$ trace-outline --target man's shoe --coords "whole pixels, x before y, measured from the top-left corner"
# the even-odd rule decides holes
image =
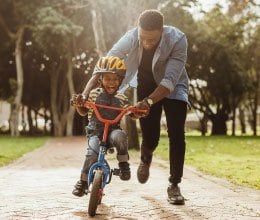
[[[76,196],[81,197],[85,194],[87,193],[85,192],[88,188],[88,184],[87,181],[79,180],[74,187],[74,191],[73,189],[72,194]]]
[[[179,205],[184,205],[185,203],[184,198],[181,194],[180,189],[176,184],[176,186],[172,184],[171,183],[168,187],[167,191],[168,195],[168,201],[170,204]]]
[[[129,164],[128,162],[119,162],[119,166],[120,172],[119,176],[121,180],[127,181],[128,180],[131,178],[131,174]]]
[[[139,182],[143,184],[146,183],[149,177],[149,172],[150,164],[146,163],[145,163],[141,161],[138,168],[137,173],[137,177]]]

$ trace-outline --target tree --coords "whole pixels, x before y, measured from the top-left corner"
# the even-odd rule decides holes
[[[260,66],[259,62],[260,56],[260,29],[258,25],[258,28],[254,29],[252,36],[250,36],[249,41],[246,47],[245,51],[248,51],[245,53],[245,57],[247,72],[249,80],[249,87],[246,98],[246,105],[249,110],[252,116],[251,123],[254,135],[257,135],[257,110],[260,103]]]
[[[19,113],[21,105],[22,95],[23,89],[24,77],[22,59],[23,39],[25,30],[30,24],[30,17],[25,14],[29,13],[31,4],[26,1],[24,6],[21,1],[6,1],[2,4],[0,18],[0,25],[1,29],[5,32],[12,42],[14,42],[15,48],[15,52],[14,50],[15,55],[16,73],[16,92],[14,98],[11,102],[11,111],[10,120],[11,136],[19,136],[18,123],[19,125]],[[12,18],[9,20],[10,13]]]
[[[64,15],[61,6],[58,11],[51,7],[46,6],[38,10],[33,32],[34,39],[42,49],[46,55],[46,58],[51,61],[48,66],[48,68],[50,75],[51,110],[55,136],[61,136],[65,134],[66,125],[67,121],[73,121],[73,115],[72,110],[69,105],[69,99],[74,91],[74,86],[72,78],[72,68],[73,36],[78,36],[82,30],[82,27],[75,24],[68,18]],[[49,45],[45,43],[49,41]],[[71,135],[72,133],[72,125],[71,127]]]
[[[100,4],[98,0],[94,1],[90,1],[91,5],[92,24],[95,41],[96,45],[96,49],[97,53],[100,57],[105,55],[107,51],[106,47],[104,31],[103,28],[102,13],[100,9]]]
[[[37,116],[41,115],[45,119],[44,134],[47,134],[47,123],[50,119],[50,88],[49,84],[50,80],[48,73],[46,71],[46,61],[42,52],[37,46],[36,42],[32,38],[32,32],[27,32],[24,39],[25,39],[26,45],[24,51],[23,59],[24,65],[24,85],[22,102],[23,106],[27,106],[27,116],[29,128],[29,135],[34,135],[38,132],[37,125]],[[44,113],[40,113],[39,110],[43,110]],[[34,121],[33,118],[33,114],[35,114]]]
[[[233,113],[233,122],[235,117],[235,110],[243,99],[247,87],[246,84],[246,77],[244,73],[244,64],[240,62],[242,55],[243,49],[241,46],[243,42],[243,30],[245,21],[242,19],[235,21],[220,11],[219,7],[215,7],[212,11],[205,15],[205,17],[200,24],[200,34],[196,40],[196,44],[193,46],[190,54],[191,58],[190,69],[192,81],[191,86],[191,103],[194,108],[199,110],[205,114],[213,123],[212,134],[226,134],[227,132],[226,122],[228,119],[231,112]]]

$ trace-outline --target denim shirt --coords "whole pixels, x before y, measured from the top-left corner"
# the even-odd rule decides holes
[[[157,85],[161,85],[169,89],[170,93],[167,98],[171,99],[175,99],[184,101],[188,103],[188,81],[189,81],[185,67],[187,56],[187,40],[185,34],[176,28],[171,26],[164,26],[161,39],[157,48],[154,55],[152,63],[152,69],[154,78]],[[125,34],[112,48],[108,53],[109,56],[116,56],[120,58],[125,60],[126,65],[127,69],[126,76],[122,83],[121,88],[125,87],[130,84],[137,86],[137,72],[141,61],[143,48],[139,42],[138,35],[138,31],[137,27],[136,27]]]

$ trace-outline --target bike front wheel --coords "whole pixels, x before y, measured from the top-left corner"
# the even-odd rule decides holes
[[[90,195],[88,210],[88,214],[91,216],[95,216],[96,214],[97,206],[101,203],[102,195],[102,187],[103,171],[101,170],[96,170],[95,173],[94,178]]]

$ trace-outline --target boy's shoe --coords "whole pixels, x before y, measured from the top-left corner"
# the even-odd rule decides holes
[[[180,188],[176,185],[170,184],[168,187],[167,191],[168,195],[168,201],[170,204],[179,205],[184,205],[185,203],[184,199],[185,200],[180,191]]]
[[[128,180],[131,178],[131,174],[129,164],[128,162],[119,162],[119,166],[120,172],[119,176],[121,180],[127,181]]]
[[[74,187],[74,191],[73,189],[72,194],[76,196],[81,197],[86,193],[84,192],[88,189],[88,185],[87,181],[79,180]]]
[[[150,164],[146,163],[145,163],[142,161],[141,161],[138,168],[137,173],[137,177],[139,182],[143,184],[146,183],[149,177],[149,172]]]

